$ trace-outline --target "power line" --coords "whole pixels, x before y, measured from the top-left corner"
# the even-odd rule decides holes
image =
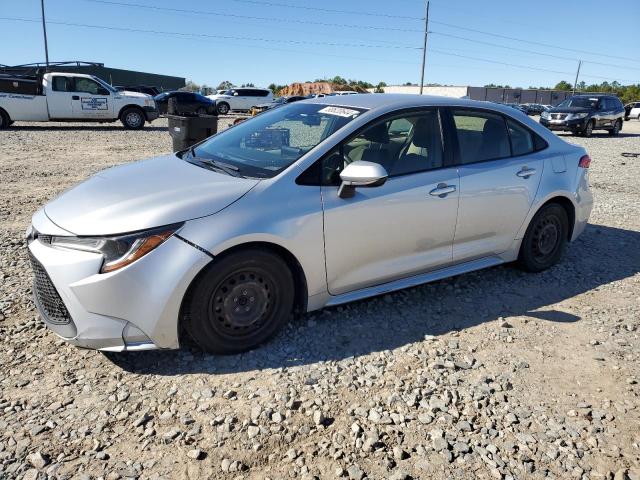
[[[406,32],[422,32],[422,30],[415,30],[391,27],[386,27],[358,24],[349,24],[322,22],[286,18],[268,17],[234,14],[202,10],[195,10],[165,7],[107,0],[82,0],[87,2],[110,5],[133,7],[152,10],[186,14],[219,16],[223,17],[265,21],[270,21],[282,23],[295,23],[328,27],[353,28],[361,29],[399,31]]]
[[[342,47],[365,48],[397,49],[420,50],[422,48],[406,45],[376,45],[361,43],[351,43],[323,42],[299,40],[286,40],[265,38],[222,35],[199,33],[152,30],[89,24],[68,22],[54,21],[48,20],[47,24],[98,29],[102,29],[116,31],[123,31],[139,33],[171,35],[187,37],[235,40],[239,40],[302,45],[313,45]],[[29,19],[13,17],[0,17],[1,20],[31,22],[39,22],[40,20]]]
[[[564,47],[538,42],[526,40],[504,35],[484,31],[461,26],[444,22],[436,21],[432,21],[432,23],[450,27],[482,34],[504,39],[526,43],[541,46],[575,52],[590,55],[621,59],[640,63],[640,60],[627,57],[611,55],[612,54],[602,54],[583,50]]]
[[[479,40],[455,35],[434,31],[430,31],[429,33],[479,44],[487,45],[510,50],[522,52],[564,60],[575,61],[580,59],[573,57],[567,57],[530,50],[517,48]],[[604,66],[626,69],[640,70],[640,67],[633,67],[613,64],[593,61],[583,61],[583,63],[587,63]]]
[[[534,71],[539,71],[559,74],[564,75],[573,75],[573,73],[554,70],[537,67],[514,64],[488,59],[460,54],[434,49],[430,49],[430,52],[451,56],[479,61],[489,63],[524,69]],[[597,78],[607,80],[613,79],[634,82],[633,80],[614,77],[607,77],[591,75],[582,75],[585,77]]]
[[[370,16],[392,18],[414,20],[424,20],[424,17],[418,17],[399,15],[359,11],[354,11],[334,9],[330,9],[318,7],[313,7],[298,5],[274,2],[253,0],[230,0],[235,2],[258,5],[263,5],[277,7],[281,7],[298,9],[328,13],[332,13],[349,14]]]

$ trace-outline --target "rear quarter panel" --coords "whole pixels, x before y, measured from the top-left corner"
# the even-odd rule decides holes
[[[0,108],[5,109],[12,121],[45,121],[49,120],[46,96],[40,95],[29,95],[10,93],[6,93],[0,92]]]

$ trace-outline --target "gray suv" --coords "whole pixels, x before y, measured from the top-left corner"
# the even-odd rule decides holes
[[[540,123],[551,130],[569,131],[576,135],[591,136],[594,130],[606,130],[611,135],[616,135],[621,131],[625,112],[624,107],[618,96],[599,94],[584,94],[573,96],[565,100],[557,106],[541,114]]]

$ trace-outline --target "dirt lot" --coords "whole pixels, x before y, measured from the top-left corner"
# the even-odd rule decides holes
[[[42,327],[30,300],[30,274],[22,237],[34,210],[56,194],[102,168],[170,151],[170,140],[162,121],[140,132],[124,131],[119,125],[21,124],[0,133],[0,339],[0,478],[208,478],[279,479],[286,478],[413,479],[527,478],[640,480],[640,158],[623,158],[621,152],[640,152],[640,122],[629,121],[617,139],[598,132],[593,138],[566,137],[585,146],[592,156],[591,176],[596,202],[589,227],[559,265],[539,275],[526,274],[508,265],[296,318],[274,341],[251,353],[232,357],[207,356],[185,346],[181,351],[110,355],[70,347]]]

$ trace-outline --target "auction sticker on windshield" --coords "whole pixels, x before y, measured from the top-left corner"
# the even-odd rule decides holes
[[[318,111],[318,113],[322,113],[344,117],[353,117],[357,116],[360,112],[356,110],[340,107],[328,106]]]

